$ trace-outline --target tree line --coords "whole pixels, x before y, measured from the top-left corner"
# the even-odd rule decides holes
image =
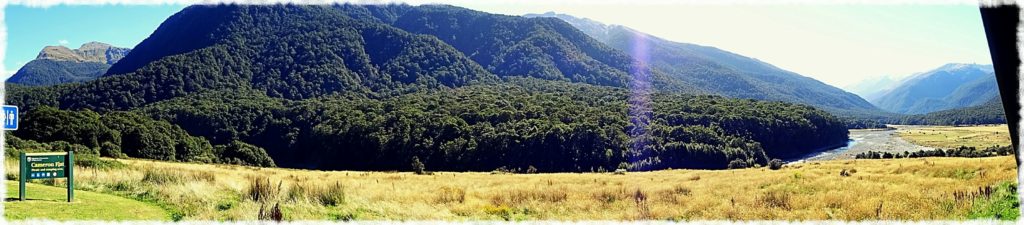
[[[921,150],[913,152],[906,151],[902,153],[878,152],[872,151],[856,154],[855,159],[883,159],[906,158],[935,157],[965,157],[972,158],[983,157],[1000,156],[1013,155],[1015,152],[1012,146],[993,146],[982,149],[974,147],[961,146],[957,148],[945,149]]]
[[[531,167],[543,172],[616,170],[623,162],[632,170],[676,168],[725,169],[731,161],[741,160],[746,166],[767,165],[769,160],[796,156],[842,144],[848,139],[845,123],[827,113],[807,106],[777,102],[730,99],[722,97],[663,93],[653,93],[648,111],[630,111],[630,90],[572,83],[516,78],[502,84],[474,85],[456,89],[417,92],[392,98],[378,99],[355,95],[339,95],[298,101],[269,97],[256,90],[243,89],[206,92],[159,102],[127,111],[115,111],[102,114],[86,110],[61,110],[51,107],[32,108],[25,117],[25,129],[14,132],[16,136],[39,141],[65,141],[95,148],[110,142],[131,157],[181,161],[216,162],[322,169],[407,170],[413,157],[418,157],[430,170],[489,171],[500,167],[524,169]]]

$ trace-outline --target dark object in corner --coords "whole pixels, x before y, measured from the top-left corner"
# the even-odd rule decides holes
[[[995,72],[1010,131],[1012,144],[1015,149],[1020,149],[1018,134],[1020,117],[1019,113],[1021,106],[1018,101],[1019,79],[1019,67],[1021,62],[1019,58],[1019,50],[1017,46],[1017,28],[1019,23],[1020,7],[1015,5],[1005,5],[996,7],[980,7],[981,14],[987,38]],[[1015,159],[1019,168],[1021,164],[1019,159]]]

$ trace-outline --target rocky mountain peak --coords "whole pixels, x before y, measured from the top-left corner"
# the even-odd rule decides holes
[[[37,59],[47,59],[59,61],[88,62],[98,62],[110,65],[115,63],[126,55],[127,55],[130,49],[117,47],[105,43],[95,42],[89,42],[84,44],[77,49],[70,49],[64,46],[47,46],[37,55]]]

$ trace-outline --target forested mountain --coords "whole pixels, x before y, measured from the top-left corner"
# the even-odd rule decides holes
[[[974,106],[950,109],[924,114],[905,116],[897,121],[893,121],[893,123],[916,125],[961,125],[984,124],[1002,124],[1007,123],[1003,106],[1000,98],[997,96],[982,104]]]
[[[904,81],[896,87],[875,99],[870,100],[881,108],[893,112],[909,114],[920,114],[949,109],[980,105],[994,98],[998,98],[998,90],[991,65],[965,64],[950,63],[934,70],[912,76]]]
[[[456,48],[491,72],[501,77],[516,76],[525,76],[551,80],[559,80],[619,87],[625,87],[636,73],[650,74],[655,88],[693,93],[701,88],[682,83],[655,70],[638,65],[629,55],[601,43],[560,20],[548,18],[529,18],[491,14],[448,5],[428,5],[415,7],[407,5],[346,5],[338,6],[351,17],[379,21],[410,32],[435,36]]]
[[[322,6],[277,6],[273,7],[219,5],[215,6],[192,6],[173,16],[148,38],[139,44],[134,52],[118,63],[101,79],[80,85],[66,85],[48,89],[36,89],[42,97],[29,100],[50,102],[65,108],[86,108],[100,111],[129,109],[162,100],[183,96],[206,89],[240,88],[252,88],[274,98],[303,99],[334,94],[389,95],[412,92],[421,89],[462,86],[470,83],[494,81],[496,77],[450,46],[432,36],[412,34],[384,24],[368,22],[349,18],[334,8]],[[114,68],[127,68],[156,52],[173,52],[182,47],[162,42],[164,40],[175,40],[176,35],[210,38],[212,45],[156,59],[129,73],[114,74]],[[188,30],[189,23],[177,24],[182,21],[205,21],[218,27],[207,34],[196,34],[204,29]],[[214,15],[214,19],[191,18]],[[196,42],[181,42],[190,46]]]
[[[18,131],[15,135],[29,140],[54,141],[53,137],[85,137],[57,139],[92,147],[109,141],[131,157],[203,162],[195,154],[216,158],[205,161],[322,169],[406,170],[412,157],[422,159],[433,170],[485,170],[534,167],[544,171],[572,171],[613,170],[621,165],[637,170],[672,168],[725,168],[729,165],[765,165],[770,158],[787,158],[844,144],[848,138],[844,122],[830,114],[805,105],[694,95],[684,85],[638,63],[627,54],[596,41],[560,20],[503,16],[447,6],[383,6],[212,5],[188,7],[166,21],[103,77],[89,82],[45,87],[8,86],[8,100],[39,119],[63,114],[80,115],[33,123],[45,132]],[[167,133],[156,137],[132,135],[128,123]],[[61,124],[81,124],[98,132],[63,129]],[[654,82],[654,90],[637,90],[638,83]],[[115,130],[121,135],[97,135]],[[203,141],[179,141],[197,136]],[[177,147],[149,148],[157,144]]]
[[[680,80],[688,85],[698,87],[707,92],[732,97],[782,101],[812,105],[841,115],[880,114],[879,110],[860,97],[808,77],[784,70],[758,60],[712,47],[669,41],[619,25],[608,25],[584,18],[578,18],[568,15],[549,12],[544,14],[527,14],[526,17],[548,18],[554,17],[565,21],[592,37],[612,47],[631,54],[635,57],[648,57],[652,67]],[[641,46],[635,43],[645,43]]]
[[[26,64],[15,73],[7,82],[31,86],[43,86],[92,80],[104,74],[110,66],[118,61],[128,53],[131,49],[115,47],[108,44],[97,42],[84,43],[79,49],[69,49],[63,46],[47,46],[38,54],[37,58]]]
[[[782,103],[677,94],[655,94],[651,99],[651,110],[628,114],[630,92],[626,89],[541,80],[514,78],[502,84],[476,85],[446,90],[419,92],[381,100],[351,96],[337,96],[296,101],[269,97],[254,90],[213,90],[160,102],[133,110],[130,114],[147,115],[158,121],[168,121],[193,135],[205,137],[214,146],[229,145],[239,140],[265,149],[276,165],[300,168],[378,170],[406,169],[412,156],[420,157],[431,169],[488,171],[500,167],[525,169],[531,165],[543,171],[611,171],[624,163],[634,170],[646,170],[672,168],[698,168],[721,169],[737,159],[747,165],[765,165],[769,159],[793,157],[844,143],[848,137],[842,121],[822,111],[805,106]],[[128,151],[132,146],[121,144],[129,156],[164,159],[181,159],[183,154],[170,153],[175,147],[162,151]],[[19,131],[16,135],[32,138],[62,130],[71,133],[63,136],[82,136],[78,130],[49,127],[50,132]],[[135,141],[133,136],[121,135],[123,142],[141,146],[160,145],[149,138]],[[43,124],[82,124],[70,118],[59,122],[36,122],[33,127],[48,127]],[[93,138],[67,139],[62,140],[92,146]],[[636,124],[642,117],[650,120],[648,124]],[[210,152],[204,146],[197,152]],[[41,114],[58,113],[51,110]]]

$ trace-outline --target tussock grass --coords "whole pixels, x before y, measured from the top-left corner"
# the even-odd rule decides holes
[[[264,202],[276,200],[279,195],[280,188],[283,183],[281,182],[276,183],[271,182],[268,177],[252,177],[250,180],[250,184],[246,191],[248,199],[257,202]]]
[[[623,175],[603,173],[504,174],[435,172],[431,175],[416,175],[406,172],[319,171],[163,162],[119,159],[126,168],[102,169],[80,167],[76,169],[76,187],[156,203],[171,211],[175,219],[194,220],[256,220],[277,205],[283,220],[457,220],[476,219],[499,220],[673,220],[722,219],[750,220],[771,219],[794,220],[818,220],[825,219],[858,220],[890,219],[899,220],[963,219],[998,215],[1002,217],[1020,204],[1013,198],[1005,198],[1011,190],[1003,188],[985,192],[983,188],[1016,183],[1016,167],[1012,156],[980,158],[933,158],[827,161],[789,165],[776,171],[764,168],[714,171],[681,169],[649,172],[630,172]],[[16,161],[7,161],[7,171],[17,171]],[[844,169],[852,176],[837,175]]]
[[[446,187],[441,187],[438,191],[438,195],[435,202],[440,204],[457,203],[465,203],[466,194],[464,188],[444,186]]]

